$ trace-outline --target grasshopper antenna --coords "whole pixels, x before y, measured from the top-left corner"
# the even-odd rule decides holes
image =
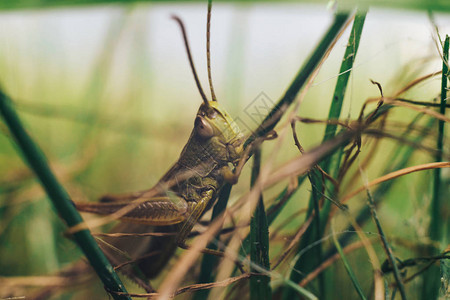
[[[208,77],[211,93],[212,101],[217,101],[217,99],[214,90],[212,81],[211,68],[210,49],[210,28],[211,16],[212,0],[208,0],[208,4],[207,23],[207,63]]]
[[[190,49],[184,24],[183,24],[182,20],[177,16],[173,15],[170,17],[175,20],[179,25],[181,29],[185,46],[188,57],[188,58],[192,72],[194,76],[195,81],[200,94],[203,100],[206,105],[209,105],[208,100],[202,88],[195,68]]]

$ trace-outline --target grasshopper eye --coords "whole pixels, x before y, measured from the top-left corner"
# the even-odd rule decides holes
[[[214,132],[213,129],[209,123],[203,118],[199,116],[197,116],[195,120],[195,129],[197,133],[201,138],[206,139],[212,137]]]
[[[217,111],[213,109],[209,111],[208,110],[207,116],[208,114],[208,118],[212,119],[216,118],[217,114]]]

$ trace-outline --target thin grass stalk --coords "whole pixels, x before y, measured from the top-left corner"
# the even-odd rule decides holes
[[[267,217],[265,212],[263,198],[261,194],[256,208],[250,222],[250,248],[251,272],[258,272],[260,267],[268,271],[270,270],[269,251],[269,235]],[[259,276],[252,276],[250,279],[250,300],[268,300],[272,298],[271,294],[270,279],[270,275],[263,275]],[[259,148],[255,150],[253,158],[254,161],[252,169],[251,180],[251,187],[255,184],[260,172],[261,158],[261,149]],[[254,265],[258,266],[258,269],[253,268]]]
[[[366,300],[366,298],[358,281],[353,270],[350,265],[339,242],[333,228],[333,233],[332,235],[334,244],[340,256],[346,270],[352,282],[352,283],[361,299]]]
[[[389,262],[393,269],[394,276],[396,283],[401,295],[402,300],[407,300],[406,294],[402,280],[397,263],[392,250],[388,243],[387,239],[381,226],[375,207],[375,203],[371,194],[369,190],[367,190],[368,202],[371,212],[374,221],[381,240],[386,253],[388,257]]]
[[[343,60],[339,72],[340,76],[338,77],[329,112],[329,119],[338,119],[341,113],[342,106],[350,75],[357,52],[366,14],[366,11],[357,11]],[[331,207],[331,201],[325,201],[324,206],[321,212],[317,214],[319,225],[310,227],[301,240],[299,250],[311,244],[316,240],[319,240],[323,234]],[[304,272],[307,273],[315,269],[322,256],[321,245],[316,254],[309,252],[304,255],[309,257],[304,257],[295,263],[294,269],[300,269]],[[309,176],[313,190],[309,204],[307,218],[312,212],[314,207],[321,197],[321,190],[324,189],[322,181],[319,176]],[[323,140],[326,141],[334,137],[336,133],[336,125],[331,124],[327,124]],[[290,279],[295,282],[300,282],[304,276],[296,272],[292,272]],[[328,158],[320,165],[325,172],[329,172],[329,167],[332,160]],[[322,274],[319,279],[321,290],[321,294],[323,297],[325,292],[324,285],[325,280]],[[342,156],[338,155],[333,157],[336,161],[336,171]],[[284,295],[284,299],[288,299],[292,298],[292,292],[287,291]],[[336,151],[340,153],[343,151]]]
[[[69,227],[75,226],[83,221],[80,215],[73,204],[67,192],[60,184],[51,170],[42,151],[25,130],[13,106],[12,101],[7,95],[0,91],[0,113],[9,129],[22,153],[23,158],[36,175],[51,201],[61,217]],[[105,286],[105,289],[111,294],[114,299],[121,300],[130,299],[129,297],[117,294],[120,293],[126,293],[126,289],[122,283],[109,262],[88,230],[82,230],[73,234],[74,240],[83,251],[92,266]]]
[[[437,168],[434,172],[433,183],[433,191],[430,210],[430,224],[428,230],[430,239],[433,241],[440,242],[443,237],[444,229],[449,222],[445,215],[445,192],[442,188],[441,170]],[[437,266],[433,266],[424,273],[422,291],[422,298],[435,299],[438,297],[440,278],[439,269]],[[449,73],[448,65],[449,61],[449,37],[447,34],[443,48],[443,62],[441,84],[441,90],[440,113],[445,115],[446,102],[448,93],[447,92]],[[441,162],[442,158],[444,141],[444,129],[445,121],[439,120],[438,125],[437,152],[435,158],[435,162]],[[431,254],[435,254],[436,249],[430,249]]]

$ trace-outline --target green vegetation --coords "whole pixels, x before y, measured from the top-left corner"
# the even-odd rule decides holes
[[[207,236],[208,248],[224,251],[224,258],[204,254],[195,257],[180,249],[161,275],[150,282],[158,290],[179,275],[172,272],[183,263],[183,282],[174,288],[178,299],[446,299],[449,295],[449,163],[448,132],[449,29],[430,17],[436,36],[425,57],[419,55],[407,64],[395,64],[408,41],[398,39],[398,56],[386,61],[379,60],[371,50],[384,35],[373,36],[374,28],[371,10],[339,10],[325,22],[314,23],[322,28],[318,37],[302,36],[300,55],[287,44],[268,43],[270,49],[287,48],[275,63],[265,56],[251,73],[245,73],[246,51],[254,51],[250,31],[246,37],[243,29],[260,16],[247,4],[237,5],[230,23],[230,37],[218,35],[222,7],[218,4],[212,15],[212,62],[218,98],[247,134],[248,161],[236,185],[225,185],[213,210],[204,215],[187,244],[203,243]],[[0,35],[0,197],[0,299],[25,296],[38,299],[108,299],[108,293],[116,299],[156,296],[145,292],[125,276],[115,272],[94,241],[113,224],[94,226],[97,217],[83,213],[93,233],[85,229],[68,232],[68,228],[78,225],[83,221],[70,201],[95,201],[104,194],[132,192],[152,187],[177,158],[193,125],[193,118],[200,102],[183,53],[180,34],[171,36],[170,12],[204,17],[206,24],[206,3],[182,7],[135,3],[102,7],[104,1],[7,1],[0,5],[6,24],[35,17],[34,12],[14,11],[20,8],[40,8],[53,31],[79,34],[79,41],[97,50],[76,46],[64,53],[56,51],[59,40],[50,40],[47,26],[25,29],[39,37],[17,34],[17,43],[13,31]],[[79,21],[79,32],[54,16],[71,16],[73,5],[89,12],[101,8],[99,12]],[[253,101],[226,98],[247,94],[244,82],[260,82],[259,76],[272,76]],[[449,11],[446,4],[404,0],[396,4],[403,8]],[[215,51],[214,42],[228,40],[226,68],[214,68],[221,51]],[[264,26],[277,23],[268,10],[254,32],[275,39]],[[157,53],[182,53],[158,70]],[[201,79],[203,57],[198,57],[194,49],[203,47],[193,43],[192,47]],[[376,60],[376,68],[360,71],[368,59]],[[272,97],[278,100],[268,106],[267,90],[280,92]],[[186,23],[189,37],[203,36]],[[71,72],[57,63],[74,60]],[[293,37],[304,28],[285,28]],[[352,1],[343,1],[340,8],[354,7]],[[217,78],[237,85],[223,87]],[[255,55],[265,50],[257,43]],[[156,23],[161,14],[168,23]],[[88,269],[82,260],[89,261],[94,270]],[[101,37],[101,41],[89,41],[90,36]],[[199,7],[202,13],[194,14],[192,7]],[[281,9],[289,11],[289,4],[282,4]],[[426,20],[426,12],[415,12],[421,16]],[[213,230],[220,221],[222,230]],[[64,5],[65,10],[49,10]],[[135,236],[137,246],[142,236]],[[289,38],[289,44],[300,42]]]

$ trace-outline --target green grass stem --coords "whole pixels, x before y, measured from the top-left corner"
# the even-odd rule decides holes
[[[352,282],[352,283],[361,299],[366,300],[366,298],[358,281],[353,270],[348,261],[340,244],[338,240],[334,231],[333,229],[333,235],[332,235],[334,243],[335,246],[341,258],[345,268]]]
[[[346,49],[339,73],[340,75],[337,81],[329,112],[329,119],[338,119],[341,113],[342,106],[346,91],[350,74],[355,60],[366,15],[366,11],[358,11],[355,17]],[[310,226],[300,241],[299,251],[318,240],[322,237],[331,207],[331,201],[326,201],[321,212],[316,214],[316,226]],[[309,177],[312,187],[311,197],[309,203],[307,217],[317,208],[317,204],[320,199],[325,188],[321,177],[314,169]],[[322,259],[322,248],[319,244],[319,248],[315,253],[307,252],[305,257],[295,262],[294,269],[301,269],[304,275],[313,270]],[[324,142],[334,137],[336,133],[336,126],[329,124],[325,128]],[[331,163],[330,156],[321,163],[322,169],[329,173],[329,167]],[[295,282],[299,282],[303,277],[302,273],[292,272],[290,279]],[[325,290],[325,280],[321,274],[319,280],[321,295],[324,296]],[[293,295],[291,291],[287,290],[284,294],[284,299],[291,299]],[[332,156],[336,161],[335,166],[337,171],[340,159],[340,155],[336,156]]]
[[[267,218],[265,211],[262,194],[261,194],[253,215],[250,222],[250,248],[251,270],[253,272],[259,272],[251,266],[256,265],[268,271],[270,270],[269,251],[269,234]],[[270,284],[270,275],[262,275],[260,276],[252,276],[250,279],[250,300],[268,300],[272,299],[272,294]],[[261,155],[261,149],[259,148],[255,150],[253,158],[254,162],[252,169],[251,181],[251,185],[254,185],[260,173]]]
[[[348,83],[359,46],[361,36],[366,16],[366,12],[357,11],[353,24],[348,42],[340,68],[339,74],[333,95],[329,112],[328,117],[329,120],[335,120],[340,118],[343,103]],[[323,141],[329,140],[335,136],[337,128],[337,125],[333,124],[327,124],[324,136]],[[326,159],[321,165],[324,170],[328,170],[329,168],[330,159]]]
[[[80,224],[83,220],[71,201],[70,197],[66,191],[60,184],[51,170],[48,164],[45,156],[39,147],[32,139],[23,126],[13,106],[12,100],[0,90],[0,113],[9,129],[22,153],[23,158],[36,175],[60,216],[66,223],[70,227]],[[126,293],[126,289],[115,272],[113,268],[99,247],[89,230],[82,230],[73,234],[74,240],[82,250],[104,284],[106,290],[110,292],[113,298],[119,300],[130,299],[129,297],[117,294],[120,293]]]
[[[443,217],[442,210],[443,212],[443,202],[444,198],[441,192],[441,168],[434,169],[433,195],[431,209],[431,218],[429,230],[430,239],[437,241],[441,240],[443,229],[443,222],[447,221]],[[447,89],[449,73],[448,65],[449,51],[449,36],[447,35],[445,40],[443,52],[443,60],[444,58],[441,85],[441,90],[440,113],[445,115],[447,96]],[[444,129],[445,121],[439,120],[438,123],[437,151],[435,159],[436,162],[442,162],[444,139]]]
[[[445,213],[448,209],[448,194],[442,187],[441,169],[435,169],[433,179],[433,191],[430,209],[430,224],[428,229],[428,233],[431,240],[437,242],[444,242],[443,244],[444,248],[446,244],[444,240],[445,238],[443,234],[448,226],[449,220]],[[424,273],[422,291],[422,298],[437,299],[440,283],[439,267],[433,266]],[[441,84],[441,90],[440,113],[445,115],[445,109],[448,94],[447,92],[449,73],[448,63],[449,53],[449,37],[447,34],[443,48],[443,60]],[[435,161],[438,162],[442,161],[443,148],[444,142],[444,121],[439,120],[438,124],[437,149],[437,153],[435,157]],[[430,249],[429,255],[437,252],[441,249]]]

